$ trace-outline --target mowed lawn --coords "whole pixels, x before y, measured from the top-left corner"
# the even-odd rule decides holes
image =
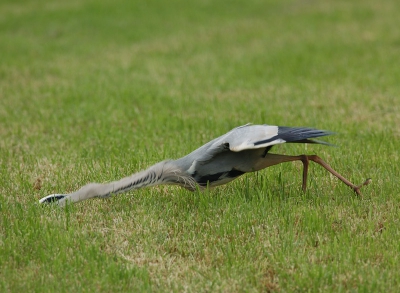
[[[400,2],[396,0],[247,1],[120,1],[91,0],[17,1],[5,0],[0,3],[0,292],[400,292],[400,165]],[[289,144],[273,147],[272,152],[284,154],[317,154],[357,185],[370,176],[373,182],[362,189],[363,197],[358,197],[346,186],[318,165],[311,163],[307,193],[301,191],[301,162],[288,163],[243,176],[230,184],[202,192],[190,192],[175,186],[162,186],[134,191],[105,200],[86,201],[64,209],[38,205],[38,199],[52,193],[69,193],[90,182],[107,182],[126,176],[167,158],[178,158],[234,127],[248,123],[292,126],[311,126],[337,133],[325,139],[338,147]]]

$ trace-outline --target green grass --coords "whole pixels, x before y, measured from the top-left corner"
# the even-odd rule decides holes
[[[398,1],[256,1],[95,1],[21,1],[1,1],[0,15],[0,292],[376,292],[398,292],[400,288],[400,186],[399,182],[400,116],[400,26]],[[200,193],[192,193],[174,186],[163,186],[140,190],[105,200],[92,200],[62,209],[37,204],[38,199],[50,193],[74,191],[88,182],[106,182],[123,177],[164,159],[183,156],[209,140],[247,122],[294,126],[309,126],[338,132],[328,141],[340,147],[289,145],[277,146],[274,151],[286,154],[316,153],[353,182],[360,183],[367,177],[373,177],[373,183],[363,189],[363,198],[356,198],[349,189],[316,164],[311,166],[308,192],[301,193],[301,163],[282,164],[257,173],[246,175],[230,184]]]

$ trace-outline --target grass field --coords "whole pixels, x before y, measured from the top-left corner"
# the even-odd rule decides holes
[[[346,0],[298,1],[288,0],[206,1],[120,1],[91,0],[17,1],[3,0],[0,7],[0,292],[400,292],[400,286],[400,34],[399,1]],[[363,198],[357,198],[352,191],[318,165],[311,165],[308,192],[301,193],[301,163],[282,164],[257,173],[249,174],[225,186],[194,193],[170,185],[139,190],[105,200],[91,200],[63,209],[37,204],[38,199],[48,194],[72,192],[88,182],[105,182],[121,178],[167,158],[178,158],[234,127],[248,122],[293,126],[308,126],[337,132],[328,141],[339,146],[283,145],[272,149],[283,154],[317,154],[356,184],[371,176],[373,183],[363,189]]]

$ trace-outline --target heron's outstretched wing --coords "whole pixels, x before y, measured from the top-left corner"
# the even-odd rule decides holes
[[[255,125],[248,124],[235,128],[224,135],[215,139],[202,147],[203,149],[201,161],[210,159],[218,153],[227,151],[238,152],[245,150],[263,148],[288,142],[293,143],[313,143],[328,144],[322,141],[312,140],[310,139],[313,138],[329,135],[333,133],[327,131],[304,127],[290,127],[266,125]]]

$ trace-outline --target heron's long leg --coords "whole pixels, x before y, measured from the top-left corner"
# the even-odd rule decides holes
[[[305,155],[301,155],[301,160],[303,164],[303,168],[302,185],[302,189],[304,193],[306,190],[307,182],[308,172],[309,160],[307,156]]]
[[[309,157],[306,155],[301,155],[297,156],[287,156],[285,157],[289,157],[291,161],[295,161],[299,160],[302,161],[303,165],[302,185],[302,187],[303,192],[306,192],[307,185],[308,171],[309,161]]]
[[[353,190],[356,194],[361,196],[360,188],[365,185],[367,185],[371,182],[371,178],[366,179],[362,184],[357,186],[352,183],[336,171],[328,164],[319,157],[320,156],[314,155],[306,155],[307,159],[312,161],[320,165],[326,169],[328,171],[339,179],[348,186],[353,189]],[[303,176],[303,181],[304,179],[304,174]],[[303,163],[304,165],[304,160]]]
[[[361,184],[357,186],[333,169],[333,168],[319,157],[315,155],[309,155],[289,156],[269,153],[265,156],[265,160],[260,162],[257,166],[258,170],[274,165],[285,162],[296,161],[300,160],[303,164],[302,189],[306,191],[308,172],[309,161],[312,161],[320,165],[348,186],[353,189],[353,190],[357,195],[361,195],[360,189],[361,187],[370,183],[372,179],[368,179]]]

